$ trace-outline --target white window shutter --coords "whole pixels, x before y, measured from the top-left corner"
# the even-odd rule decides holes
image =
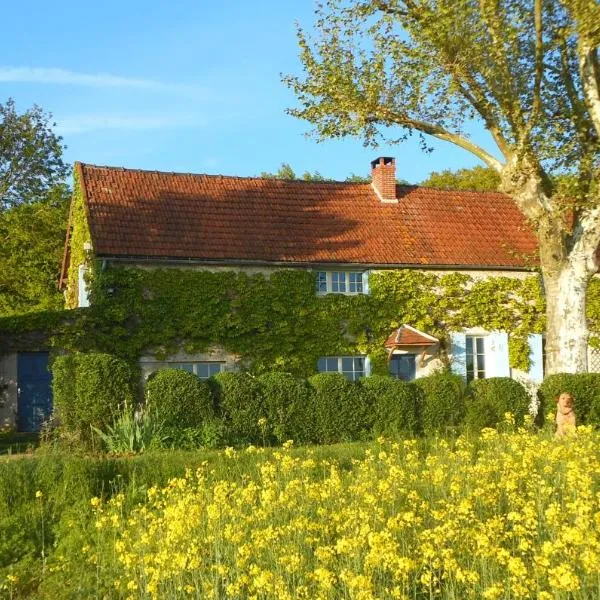
[[[450,334],[451,344],[451,369],[453,373],[458,374],[465,378],[467,374],[466,363],[466,334],[457,332]]]
[[[510,377],[510,370],[508,348],[508,333],[496,331],[491,333],[484,338],[485,362],[485,372],[486,378],[491,377]]]
[[[371,361],[369,356],[367,355],[365,358],[365,376],[370,376],[371,374]]]
[[[535,383],[541,383],[543,380],[543,357],[542,334],[530,334],[528,337],[528,341],[530,352],[529,354],[530,366],[528,373],[528,378]]]
[[[369,279],[370,271],[363,271],[362,274],[362,280],[363,294],[369,294]]]
[[[85,264],[80,264],[78,270],[78,307],[88,307],[89,305],[88,289],[86,280],[85,275],[87,271],[87,268]]]

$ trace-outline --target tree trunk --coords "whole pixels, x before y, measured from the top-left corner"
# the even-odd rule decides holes
[[[547,325],[546,330],[546,375],[561,372],[572,373],[587,372],[587,347],[588,333],[586,315],[586,297],[589,280],[591,276],[585,260],[577,260],[573,257],[565,260],[558,266],[554,258],[551,270],[544,267],[543,252],[540,251],[546,300]]]

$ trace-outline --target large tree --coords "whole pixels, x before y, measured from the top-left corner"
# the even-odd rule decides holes
[[[51,115],[44,112],[40,107],[34,106],[20,115],[17,111],[14,101],[10,98],[4,105],[0,104],[0,211],[9,207],[38,200],[42,197],[55,185],[63,181],[68,174],[69,169],[62,160],[62,138],[54,133]]]
[[[61,259],[63,252],[70,192],[66,185],[57,185],[35,202],[14,206],[0,213],[0,316],[4,316],[42,310],[59,309],[64,308],[64,301],[57,284],[60,273]]]
[[[600,5],[594,0],[370,0],[354,2],[328,0],[318,7],[314,34],[298,28],[304,75],[284,78],[300,99],[300,106],[289,112],[314,124],[316,134],[323,138],[351,135],[364,136],[365,143],[375,145],[381,140],[400,142],[413,133],[419,135],[424,149],[429,149],[429,137],[447,141],[475,155],[500,176],[500,189],[510,196],[527,218],[536,234],[547,303],[547,371],[577,372],[586,370],[587,326],[585,314],[586,291],[590,279],[598,270],[597,250],[600,239],[599,139],[600,135],[600,71],[598,55],[600,36]],[[491,151],[473,141],[464,131],[472,119],[484,124],[497,150]],[[553,183],[552,175],[563,174],[575,181],[567,193]]]
[[[431,172],[427,179],[419,184],[423,186],[449,190],[497,191],[500,181],[498,174],[495,170],[488,167],[476,166],[477,167],[459,169],[455,171],[449,169],[438,172]]]

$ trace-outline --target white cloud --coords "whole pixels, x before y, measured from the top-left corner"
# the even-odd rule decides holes
[[[191,115],[112,115],[85,114],[56,119],[56,129],[60,135],[71,135],[103,130],[119,130],[140,131],[184,127],[197,127],[205,125],[205,121],[197,116]]]
[[[125,88],[177,93],[185,92],[190,93],[206,92],[205,88],[193,84],[171,83],[140,78],[126,77],[104,73],[79,73],[59,68],[11,67],[0,67],[0,82],[21,83],[32,83],[111,88]]]

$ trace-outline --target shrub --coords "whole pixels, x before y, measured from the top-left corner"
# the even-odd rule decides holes
[[[212,387],[217,406],[225,423],[229,429],[233,438],[237,442],[249,442],[253,443],[262,442],[263,437],[262,419],[266,419],[261,387],[257,379],[247,373],[222,372],[212,378]]]
[[[76,364],[75,355],[68,354],[56,357],[53,361],[51,366],[52,374],[52,384],[54,412],[58,418],[61,426],[68,430],[74,430],[76,427],[75,406],[76,396]]]
[[[538,423],[543,423],[547,416],[556,412],[556,397],[563,392],[570,392],[575,397],[574,408],[577,424],[587,424],[600,425],[600,374],[592,373],[582,373],[580,374],[554,374],[545,378],[538,391],[538,396],[540,403],[538,411]]]
[[[425,377],[417,379],[412,383],[420,392],[421,422],[424,433],[428,435],[445,432],[462,424],[465,413],[465,384],[462,377],[448,372],[441,372]]]
[[[312,389],[312,401],[314,409],[314,417],[316,421],[316,434],[318,443],[328,444],[359,439],[368,430],[367,407],[361,392],[363,388],[357,383],[347,381],[343,375],[338,373],[321,373],[310,378],[309,382]]]
[[[521,427],[524,417],[528,412],[531,400],[527,390],[518,382],[506,376],[486,379],[478,379],[471,382],[469,386],[469,397],[466,404],[466,423],[469,428],[476,430],[480,430],[485,427],[495,427],[504,420],[504,415],[509,412],[514,416],[515,424]]]
[[[305,381],[297,379],[288,373],[272,372],[260,376],[259,380],[264,400],[265,413],[267,420],[267,430],[272,438],[280,444],[292,438],[296,443],[304,443],[312,441],[316,436],[314,422],[314,413],[312,409],[310,389]]]
[[[135,416],[129,411],[125,411],[110,425],[106,426],[105,431],[94,428],[96,433],[102,441],[107,452],[112,454],[129,453],[141,453],[152,448],[158,448],[164,445],[165,433],[161,423],[156,420],[149,411]]]
[[[155,421],[161,423],[167,428],[179,428],[200,427],[205,421],[215,417],[209,385],[192,373],[179,369],[164,369],[156,373],[147,381],[145,394],[147,410]]]
[[[415,388],[404,381],[384,376],[373,375],[359,380],[364,391],[363,395],[369,408],[370,416],[369,423],[375,436],[381,435],[390,436],[411,436],[417,434],[420,428],[420,422],[418,402],[418,395]]]
[[[111,423],[127,410],[133,411],[133,396],[131,387],[132,375],[129,365],[123,360],[111,355],[99,353],[90,353],[59,357],[53,363],[53,389],[56,411],[59,416],[61,429],[78,434],[81,439],[89,440],[92,428],[103,429]]]

